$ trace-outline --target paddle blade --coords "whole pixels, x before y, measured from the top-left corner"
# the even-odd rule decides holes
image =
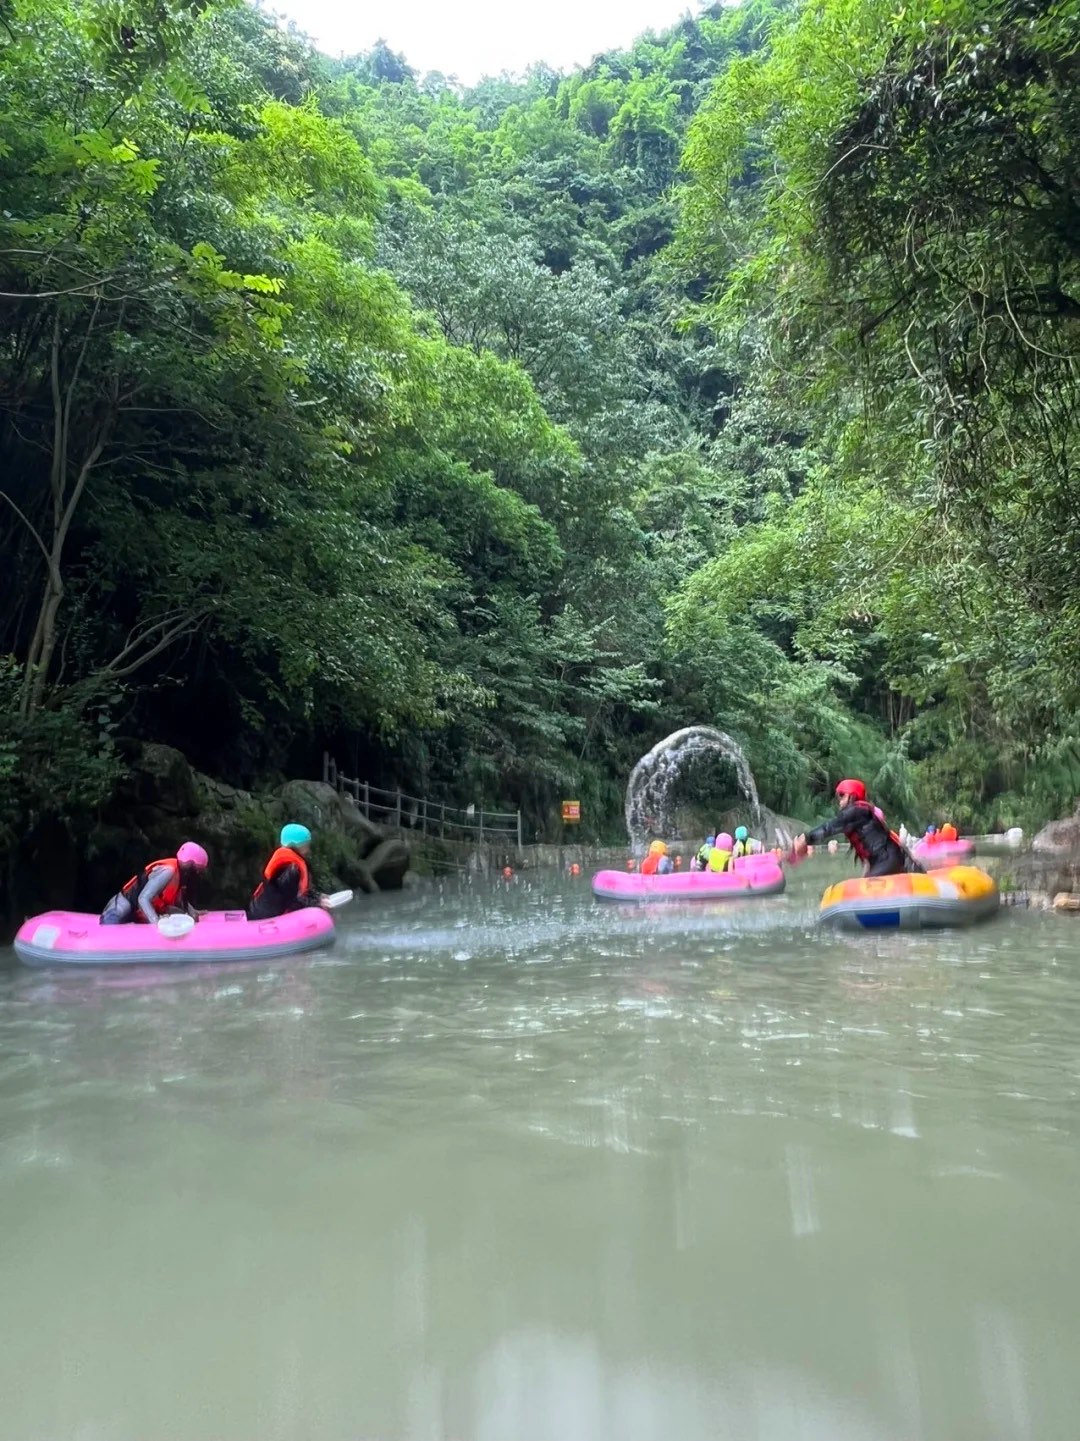
[[[327,895],[323,902],[324,909],[337,909],[349,903],[354,897],[354,892],[351,888]]]
[[[164,915],[157,923],[157,931],[164,937],[168,939],[179,939],[189,934],[194,928],[197,922],[193,916],[183,914]]]

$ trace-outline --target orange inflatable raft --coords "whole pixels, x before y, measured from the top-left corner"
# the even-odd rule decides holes
[[[999,894],[995,881],[987,874],[975,866],[955,866],[919,874],[904,874],[873,878],[854,878],[838,883],[825,891],[820,905],[819,922],[851,930],[929,928],[947,928],[967,925],[994,915],[999,905]]]

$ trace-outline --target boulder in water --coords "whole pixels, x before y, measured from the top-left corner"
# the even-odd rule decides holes
[[[1080,814],[1070,818],[1051,822],[1036,834],[1032,842],[1032,851],[1038,854],[1054,856],[1080,855]]]
[[[364,863],[368,869],[378,890],[392,890],[401,889],[410,863],[410,850],[406,843],[398,837],[391,836],[383,839],[376,846],[365,858]]]

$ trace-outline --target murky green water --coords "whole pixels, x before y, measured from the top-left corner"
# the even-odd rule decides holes
[[[785,899],[736,907],[628,910],[592,902],[585,882],[462,883],[359,906],[336,951],[322,958],[184,972],[0,972],[0,1434],[4,1441],[821,1441],[1066,1441],[1080,1427],[1080,922],[1017,912],[967,934],[855,939],[816,933],[812,913],[827,870],[806,867]]]

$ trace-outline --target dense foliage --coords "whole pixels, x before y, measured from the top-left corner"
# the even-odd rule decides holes
[[[1076,627],[1080,619],[1077,475],[1078,4],[918,0],[898,13],[880,0],[720,6],[565,78],[542,69],[464,89],[386,50],[332,63],[246,5],[200,0],[10,0],[0,16],[0,848],[56,816],[88,832],[133,734],[174,742],[205,768],[247,784],[276,771],[312,772],[325,745],[347,769],[459,800],[524,806],[531,829],[550,826],[559,794],[579,794],[592,827],[614,826],[628,767],[660,733],[695,720],[721,724],[745,741],[765,798],[781,809],[813,809],[837,772],[862,773],[913,821],[947,805],[963,820],[1023,818],[1064,804],[1080,786]]]
[[[687,585],[676,611],[676,632],[703,593],[742,596],[741,610],[784,616],[785,643],[802,662],[838,665],[851,676],[851,703],[893,735],[923,806],[950,798],[963,818],[1028,819],[1066,804],[1080,791],[1080,478],[1075,463],[1080,432],[1080,89],[1080,4],[1023,0],[922,0],[899,9],[883,0],[809,0],[763,51],[730,67],[695,120],[685,158],[695,180],[686,195],[686,248],[718,283],[708,310],[721,335],[758,338],[763,361],[747,371],[762,402],[807,427],[819,461],[790,505],[744,533]]]

